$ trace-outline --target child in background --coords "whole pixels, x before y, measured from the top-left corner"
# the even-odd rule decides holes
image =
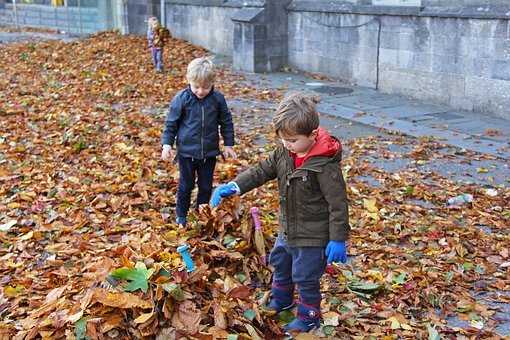
[[[155,17],[150,17],[148,21],[148,28],[147,35],[148,45],[151,50],[152,60],[157,72],[163,72],[163,49],[169,34],[168,30],[160,25],[158,19]]]
[[[298,93],[286,97],[279,105],[273,123],[275,131],[283,143],[269,154],[268,158],[238,175],[232,182],[218,186],[212,195],[211,206],[216,207],[224,197],[243,194],[273,179],[277,179],[280,204],[280,221],[278,237],[270,254],[269,262],[274,268],[270,302],[263,310],[274,314],[293,307],[293,297],[295,284],[298,290],[299,298],[297,310],[297,318],[285,327],[286,332],[307,332],[320,326],[320,305],[321,301],[320,280],[328,262],[346,262],[346,242],[350,229],[346,188],[340,167],[341,155],[341,146],[339,141],[325,130],[319,127],[319,118],[316,108],[317,98]]]
[[[213,175],[217,157],[220,153],[219,144],[219,131],[223,137],[224,145],[223,156],[236,158],[236,154],[233,149],[234,141],[234,129],[231,114],[227,106],[224,96],[213,88],[216,73],[212,61],[207,58],[196,58],[188,66],[186,76],[190,86],[177,93],[170,104],[162,137],[162,150],[161,159],[166,160],[172,159],[174,147],[176,149],[180,175],[176,205],[176,223],[184,227],[187,221],[187,214],[190,206],[191,194],[197,180],[198,188],[197,205],[208,203],[212,191]]]

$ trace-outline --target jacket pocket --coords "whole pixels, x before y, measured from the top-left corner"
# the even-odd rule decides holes
[[[315,176],[316,175],[312,173],[308,173],[301,177],[296,179],[296,188],[298,192],[298,209],[309,215],[309,216],[322,215],[329,212],[329,206],[320,188],[320,186]]]

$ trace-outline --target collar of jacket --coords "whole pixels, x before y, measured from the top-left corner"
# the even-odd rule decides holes
[[[332,162],[339,163],[342,158],[342,149],[339,149],[335,155],[329,157],[327,156],[315,156],[308,159],[302,166],[298,168],[294,168],[294,161],[287,150],[285,150],[286,160],[288,162],[289,168],[293,170],[288,179],[294,178],[303,177],[305,171],[310,171],[314,172],[319,173],[323,172],[323,169],[326,164]]]
[[[191,97],[200,102],[204,100],[210,96],[212,96],[214,92],[214,86],[212,86],[211,90],[205,97],[201,99],[196,96],[191,89],[191,87],[188,83],[187,90]]]

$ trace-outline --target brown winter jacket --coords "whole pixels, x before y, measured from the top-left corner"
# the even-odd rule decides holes
[[[347,239],[350,230],[346,189],[340,166],[341,156],[341,149],[340,144],[336,138],[330,136],[324,130],[320,129],[318,140],[301,167],[295,169],[293,159],[289,151],[282,146],[270,153],[268,158],[260,162],[255,166],[238,175],[234,180],[238,185],[242,194],[262,185],[266,182],[276,178],[278,182],[280,206],[280,234],[286,235],[289,246],[304,247],[325,247],[330,240],[342,241]],[[324,153],[324,142],[329,143],[329,150]],[[337,149],[330,150],[335,144]],[[314,156],[318,148],[320,152]]]

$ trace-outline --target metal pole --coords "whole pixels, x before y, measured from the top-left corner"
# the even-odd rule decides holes
[[[124,29],[124,34],[129,34],[130,30],[129,27],[128,8],[128,0],[122,0],[123,9],[123,13],[122,13]]]
[[[18,28],[18,22],[17,7],[16,0],[13,0],[14,17],[15,19],[15,27]]]
[[[78,6],[79,20],[79,30],[81,36],[83,32],[82,24],[81,5],[81,4],[80,0],[77,1]]]
[[[160,0],[160,7],[161,25],[164,27],[166,27],[166,21],[165,4],[165,0]]]
[[[64,0],[64,4],[66,13],[67,31],[67,34],[70,34],[70,24],[69,15],[68,0]]]

